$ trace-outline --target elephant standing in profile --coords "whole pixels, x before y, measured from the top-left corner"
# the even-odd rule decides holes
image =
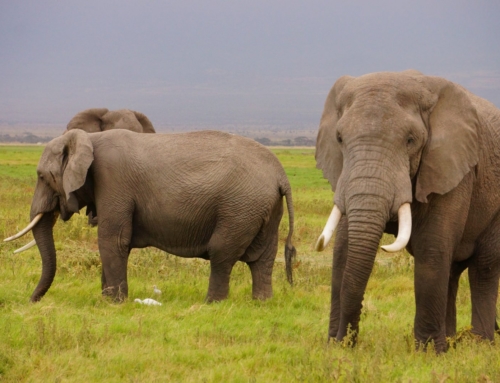
[[[317,250],[322,250],[337,227],[334,251],[329,336],[341,341],[352,328],[355,342],[358,330],[363,298],[383,231],[397,236],[395,243],[381,247],[387,251],[398,251],[406,247],[415,260],[415,286],[416,310],[413,332],[418,345],[433,341],[437,352],[446,351],[446,337],[456,334],[456,297],[460,274],[468,267],[472,304],[472,333],[493,341],[496,324],[496,307],[500,269],[500,110],[489,102],[472,94],[460,86],[442,78],[428,76],[412,70],[399,73],[374,73],[355,78],[348,76],[339,78],[327,97],[317,138],[316,153],[317,166],[329,181],[335,194],[335,205],[325,228],[316,245]]]
[[[65,221],[85,206],[99,214],[98,243],[102,266],[102,292],[118,301],[128,297],[127,260],[131,249],[153,246],[172,254],[189,258],[196,257],[210,260],[211,271],[207,298],[209,302],[225,299],[228,294],[230,272],[237,261],[247,262],[251,270],[253,298],[266,299],[272,296],[272,272],[278,244],[278,230],[283,211],[283,196],[286,197],[289,219],[289,231],[285,247],[285,258],[288,281],[293,282],[291,261],[296,251],[291,242],[294,217],[290,184],[282,166],[273,153],[253,140],[223,132],[209,131],[175,134],[138,134],[123,129],[91,134],[75,129],[53,140],[46,146],[37,168],[38,178],[31,207],[31,225],[8,240],[12,240],[32,230],[42,257],[42,276],[31,297],[31,301],[39,301],[50,287],[56,272],[56,254],[52,232],[57,214]]]
[[[68,124],[65,133],[74,129],[80,129],[90,133],[100,132],[115,129],[124,129],[140,133],[155,133],[155,130],[150,120],[142,113],[126,109],[111,111],[105,108],[92,108],[80,112],[73,117]]]

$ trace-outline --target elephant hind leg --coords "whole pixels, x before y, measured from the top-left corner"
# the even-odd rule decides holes
[[[276,258],[278,242],[277,232],[273,237],[268,240],[260,257],[256,260],[252,262],[247,262],[248,265],[251,271],[252,279],[252,295],[253,299],[265,300],[272,297],[273,293],[272,286],[272,275],[275,258]]]
[[[275,260],[278,248],[279,226],[283,213],[283,204],[280,198],[275,205],[271,214],[271,218],[263,225],[246,250],[242,260],[249,266],[252,276],[252,295],[253,299],[265,300],[272,297],[273,293],[272,286],[272,274]]]

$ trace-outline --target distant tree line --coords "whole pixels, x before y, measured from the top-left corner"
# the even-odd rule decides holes
[[[29,132],[24,132],[23,134],[17,135],[4,134],[0,134],[0,142],[7,143],[28,143],[33,144],[42,143],[46,143],[53,139],[50,137],[41,137],[33,134]]]
[[[304,136],[300,136],[293,139],[294,140],[288,139],[274,141],[266,137],[259,138],[255,138],[256,141],[266,146],[315,146],[315,140]]]

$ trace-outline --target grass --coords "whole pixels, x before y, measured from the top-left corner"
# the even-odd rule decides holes
[[[0,246],[0,382],[93,382],[97,381],[130,382],[178,381],[183,382],[318,382],[331,381],[356,382],[500,382],[500,345],[479,342],[469,336],[470,301],[467,277],[461,279],[458,300],[458,327],[462,330],[454,348],[444,355],[436,356],[433,351],[417,352],[413,348],[412,326],[414,311],[412,259],[406,254],[379,255],[366,292],[358,346],[353,349],[343,344],[327,343],[332,245],[323,253],[313,252],[313,245],[329,214],[332,202],[332,191],[315,166],[314,151],[309,149],[276,149],[276,153],[284,165],[293,188],[296,224],[294,240],[299,255],[294,271],[296,285],[292,288],[287,284],[283,267],[283,242],[280,247],[273,277],[274,297],[265,302],[251,300],[251,275],[246,265],[237,263],[232,274],[229,300],[208,305],[203,302],[208,284],[209,265],[204,260],[185,260],[151,248],[132,251],[129,263],[129,300],[123,304],[114,304],[100,297],[100,265],[95,228],[87,227],[85,216],[75,216],[68,223],[57,222],[54,233],[58,257],[58,271],[52,287],[39,304],[29,304],[28,300],[40,276],[41,264],[37,247],[18,255],[11,254],[14,249],[29,241],[31,237]],[[27,223],[35,179],[36,166],[43,147],[0,147],[0,235],[8,237]],[[164,305],[157,307],[143,306],[133,302],[135,298],[152,297],[153,285],[157,285],[163,292],[159,299]],[[280,237],[284,242],[288,225],[286,215],[280,227]]]

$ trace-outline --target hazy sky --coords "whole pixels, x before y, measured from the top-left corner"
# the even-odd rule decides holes
[[[328,90],[336,79],[344,74],[357,75],[378,71],[396,71],[414,68],[427,74],[443,76],[462,85],[500,106],[500,0],[398,0],[372,1],[220,0],[138,1],[0,0],[0,122],[67,123],[74,114],[89,107],[128,108],[143,112],[157,125],[283,124],[292,127],[317,126]]]

